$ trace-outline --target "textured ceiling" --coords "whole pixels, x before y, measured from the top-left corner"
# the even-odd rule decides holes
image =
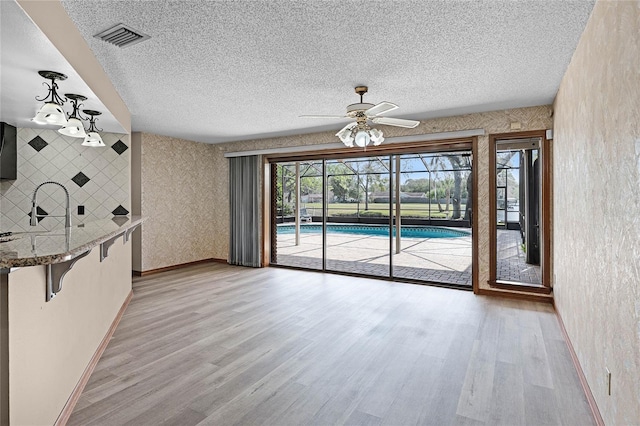
[[[119,1],[63,0],[63,5],[84,36],[132,113],[132,129],[211,143],[294,134],[341,128],[347,122],[298,118],[299,114],[342,114],[348,104],[359,101],[352,88],[360,84],[369,85],[368,102],[391,101],[401,106],[389,116],[417,119],[551,103],[593,6],[593,1],[347,1]],[[92,36],[120,22],[151,36],[149,40],[121,50]]]
[[[48,39],[15,2],[0,0],[0,120],[18,127],[44,127],[57,130],[58,126],[40,126],[30,121],[44,102],[36,101],[36,97],[44,97],[49,92],[43,83],[47,82],[36,71],[41,70],[52,70],[64,73],[68,76],[67,80],[59,82],[59,94],[72,93],[85,95],[88,99],[82,103],[84,109],[94,109],[103,113],[97,120],[97,127],[107,132],[124,133],[124,129]],[[65,103],[66,112],[71,112],[71,104]],[[84,124],[88,128],[88,121]]]

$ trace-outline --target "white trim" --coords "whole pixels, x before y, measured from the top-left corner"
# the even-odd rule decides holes
[[[470,130],[444,132],[387,138],[385,138],[383,145],[398,143],[414,142],[453,139],[476,136],[481,136],[485,135],[485,129],[472,129]],[[311,145],[276,148],[248,151],[230,152],[224,154],[225,158],[246,156],[271,154],[294,153],[327,149],[344,148],[344,144],[339,142],[335,143]]]

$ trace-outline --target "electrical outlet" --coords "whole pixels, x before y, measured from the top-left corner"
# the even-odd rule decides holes
[[[611,393],[611,373],[607,367],[605,367],[606,373],[606,381],[607,393],[610,397]]]
[[[78,205],[77,212],[78,215],[84,215],[85,213],[85,206],[83,205]]]

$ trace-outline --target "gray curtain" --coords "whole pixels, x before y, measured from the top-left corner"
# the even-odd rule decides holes
[[[260,231],[259,208],[260,173],[260,156],[229,157],[229,192],[230,214],[230,247],[228,260],[230,264],[255,267],[260,267]]]

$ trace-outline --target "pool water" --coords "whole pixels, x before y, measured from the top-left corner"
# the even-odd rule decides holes
[[[401,226],[401,237],[406,238],[419,238],[423,239],[432,238],[450,238],[467,237],[471,235],[471,232],[448,228],[431,226]],[[389,236],[389,226],[381,225],[336,224],[327,224],[327,233],[342,234]],[[300,232],[304,234],[322,233],[322,225],[318,224],[300,224]],[[295,225],[277,225],[277,233],[282,235],[295,234]],[[395,227],[393,230],[393,236],[395,236]]]

